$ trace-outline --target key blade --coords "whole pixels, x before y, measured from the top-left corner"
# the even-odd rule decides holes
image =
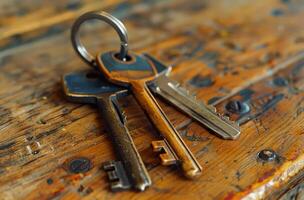
[[[187,114],[206,126],[220,136],[225,139],[235,139],[239,137],[240,133],[240,129],[237,123],[233,122],[223,116],[219,115],[216,111],[214,107],[208,106],[203,103],[199,101],[185,89],[180,86],[178,82],[171,80],[167,75],[163,74],[156,78],[150,86],[150,88],[153,92],[158,94],[165,99],[171,103],[179,108]]]
[[[110,182],[110,186],[112,191],[118,191],[130,189],[132,186],[132,185],[129,179],[121,161],[108,161],[110,162],[106,162],[103,166],[104,171],[107,172],[108,178]]]
[[[172,165],[176,164],[178,160],[177,157],[174,152],[165,140],[161,140],[157,141],[152,141],[152,143],[151,144],[154,152],[158,152],[161,160],[162,165],[169,166],[167,165]]]

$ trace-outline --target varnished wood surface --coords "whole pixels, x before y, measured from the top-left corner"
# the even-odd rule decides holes
[[[303,147],[304,143],[303,86],[303,64],[279,65],[303,51],[304,46],[304,4],[302,0],[234,1],[187,1],[183,0],[167,1],[99,1],[93,0],[79,1],[51,1],[26,0],[24,1],[0,1],[0,170],[0,199],[242,199],[254,199],[259,198],[276,199],[302,180],[304,163]],[[111,144],[105,130],[105,123],[94,106],[71,103],[64,98],[59,78],[65,73],[83,69],[87,67],[74,53],[69,40],[69,31],[72,21],[84,11],[100,9],[113,13],[125,23],[129,33],[131,49],[138,52],[147,52],[169,65],[174,65],[172,77],[180,81],[203,101],[211,103],[217,100],[224,100],[217,107],[222,113],[227,112],[224,107],[230,99],[250,98],[249,105],[261,113],[241,126],[242,134],[237,141],[225,141],[213,135],[202,126],[194,122],[174,108],[158,99],[162,107],[203,167],[203,173],[199,179],[192,181],[185,179],[177,169],[160,166],[159,161],[149,145],[151,141],[159,138],[157,133],[133,98],[129,97],[120,102],[126,113],[130,131],[148,169],[154,185],[143,193],[131,192],[113,193],[109,191],[106,174],[100,169],[101,163],[115,158]],[[92,23],[84,33],[83,38],[90,50],[106,51],[118,47],[117,39],[108,27]],[[70,162],[79,157],[84,157],[90,160],[91,166],[87,172],[74,174],[69,169]],[[257,158],[257,153],[264,149],[273,149],[279,156],[274,162],[260,162]],[[278,76],[284,80],[277,81]]]

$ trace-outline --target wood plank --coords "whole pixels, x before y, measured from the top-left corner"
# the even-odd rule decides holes
[[[224,141],[212,135],[201,126],[194,122],[189,123],[189,118],[162,102],[166,112],[204,168],[204,174],[196,181],[185,180],[177,169],[161,167],[148,142],[159,137],[132,97],[127,98],[122,103],[128,117],[128,125],[136,144],[150,172],[154,185],[144,193],[129,192],[113,193],[109,191],[105,173],[99,169],[103,161],[115,158],[106,134],[105,125],[93,106],[84,106],[67,102],[61,93],[60,75],[86,67],[75,55],[68,41],[69,35],[67,31],[18,47],[1,52],[0,94],[1,116],[0,125],[1,141],[0,156],[1,170],[0,190],[4,199],[35,199],[60,198],[91,199],[152,198],[235,199],[260,194],[271,199],[280,188],[270,187],[263,193],[258,191],[275,179],[286,178],[281,174],[289,170],[291,176],[279,183],[285,183],[300,175],[299,170],[302,170],[303,122],[301,112],[303,93],[302,70],[291,84],[300,89],[298,94],[289,93],[288,87],[274,88],[285,97],[263,115],[243,125],[241,138],[236,141]],[[207,2],[206,7],[195,1],[189,9],[188,2],[182,1],[177,4],[160,5],[149,13],[137,11],[128,13],[125,21],[130,33],[132,46],[135,50],[148,52],[169,64],[175,65],[174,77],[198,94],[199,99],[207,102],[214,97],[228,97],[252,84],[251,90],[262,92],[272,78],[265,79],[280,69],[277,64],[303,49],[303,43],[297,42],[303,34],[302,12],[300,2],[292,2],[288,7],[282,3],[275,1],[253,3],[247,2],[234,4],[227,7],[224,2]],[[66,167],[74,157],[85,157],[91,160],[92,167],[88,172],[81,174],[72,174]],[[256,160],[256,155],[262,148],[271,148],[284,158],[281,162],[274,162],[262,164]],[[98,38],[101,32],[110,40],[112,32],[101,27],[83,36],[85,41],[92,37]],[[101,50],[115,47],[115,43],[104,44],[101,40],[88,41],[88,47],[95,48],[103,44]],[[273,9],[281,6],[285,13],[283,16],[272,16]],[[262,96],[257,92],[251,98]],[[260,16],[255,15],[256,10],[260,11]],[[146,40],[149,34],[154,36]],[[167,6],[173,6],[170,11]],[[148,21],[143,18],[155,20]]]

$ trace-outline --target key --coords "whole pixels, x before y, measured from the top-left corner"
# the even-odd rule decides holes
[[[118,156],[121,161],[110,161],[104,165],[104,170],[108,173],[108,177],[111,183],[111,189],[114,191],[133,188],[142,191],[147,187],[151,185],[151,180],[142,160],[128,131],[125,125],[126,120],[124,115],[117,104],[117,98],[120,98],[128,94],[128,91],[124,88],[113,85],[109,83],[95,70],[88,71],[76,72],[63,76],[63,84],[65,95],[70,101],[84,103],[97,104],[101,112],[103,117],[106,121],[114,146]]]
[[[163,72],[158,75],[149,85],[149,88],[155,93],[159,95],[166,100],[193,118],[213,131],[218,135],[224,139],[235,139],[239,137],[240,133],[240,128],[238,124],[232,121],[231,122],[227,116],[223,116],[216,112],[216,108],[211,105],[205,105],[204,103],[197,100],[194,95],[191,95],[189,91],[182,87],[180,85],[178,82],[173,80],[168,77],[170,73],[171,68],[170,67],[166,70],[162,70]],[[163,64],[156,60],[151,57],[149,57],[158,68],[166,68]]]
[[[178,158],[178,162],[183,170],[186,177],[191,178],[196,178],[201,172],[203,170],[176,130],[167,118],[162,110],[149,90],[146,83],[154,79],[157,74],[157,69],[153,63],[142,56],[137,55],[133,53],[128,53],[128,41],[127,30],[120,20],[105,12],[88,12],[78,18],[73,25],[71,37],[74,49],[81,57],[83,60],[102,72],[106,79],[115,84],[129,88],[137,101],[148,116],[153,124],[165,139],[165,142],[170,145],[170,146]],[[80,39],[79,29],[82,23],[92,19],[98,19],[107,23],[113,27],[120,37],[120,51],[118,52],[112,51],[104,53],[100,53],[94,56],[88,52],[81,42]]]
[[[176,163],[178,159],[174,152],[167,143],[166,140],[161,140],[157,141],[153,141],[152,143],[152,147],[154,151],[154,152],[158,152],[161,154],[159,155],[162,163],[162,165],[169,165],[176,164]]]
[[[153,124],[164,137],[175,153],[178,157],[185,175],[190,178],[193,178],[197,176],[201,173],[201,167],[176,130],[170,122],[149,90],[146,83],[154,79],[157,74],[157,71],[153,63],[150,63],[142,57],[134,54],[129,54],[128,61],[120,61],[113,51],[97,55],[97,63],[99,68],[110,82],[123,86],[129,86],[130,89],[135,98],[151,120]]]

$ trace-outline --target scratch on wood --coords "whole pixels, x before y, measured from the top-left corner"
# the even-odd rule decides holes
[[[8,149],[17,143],[13,141],[5,144],[1,144],[0,146],[0,150],[3,150]]]

